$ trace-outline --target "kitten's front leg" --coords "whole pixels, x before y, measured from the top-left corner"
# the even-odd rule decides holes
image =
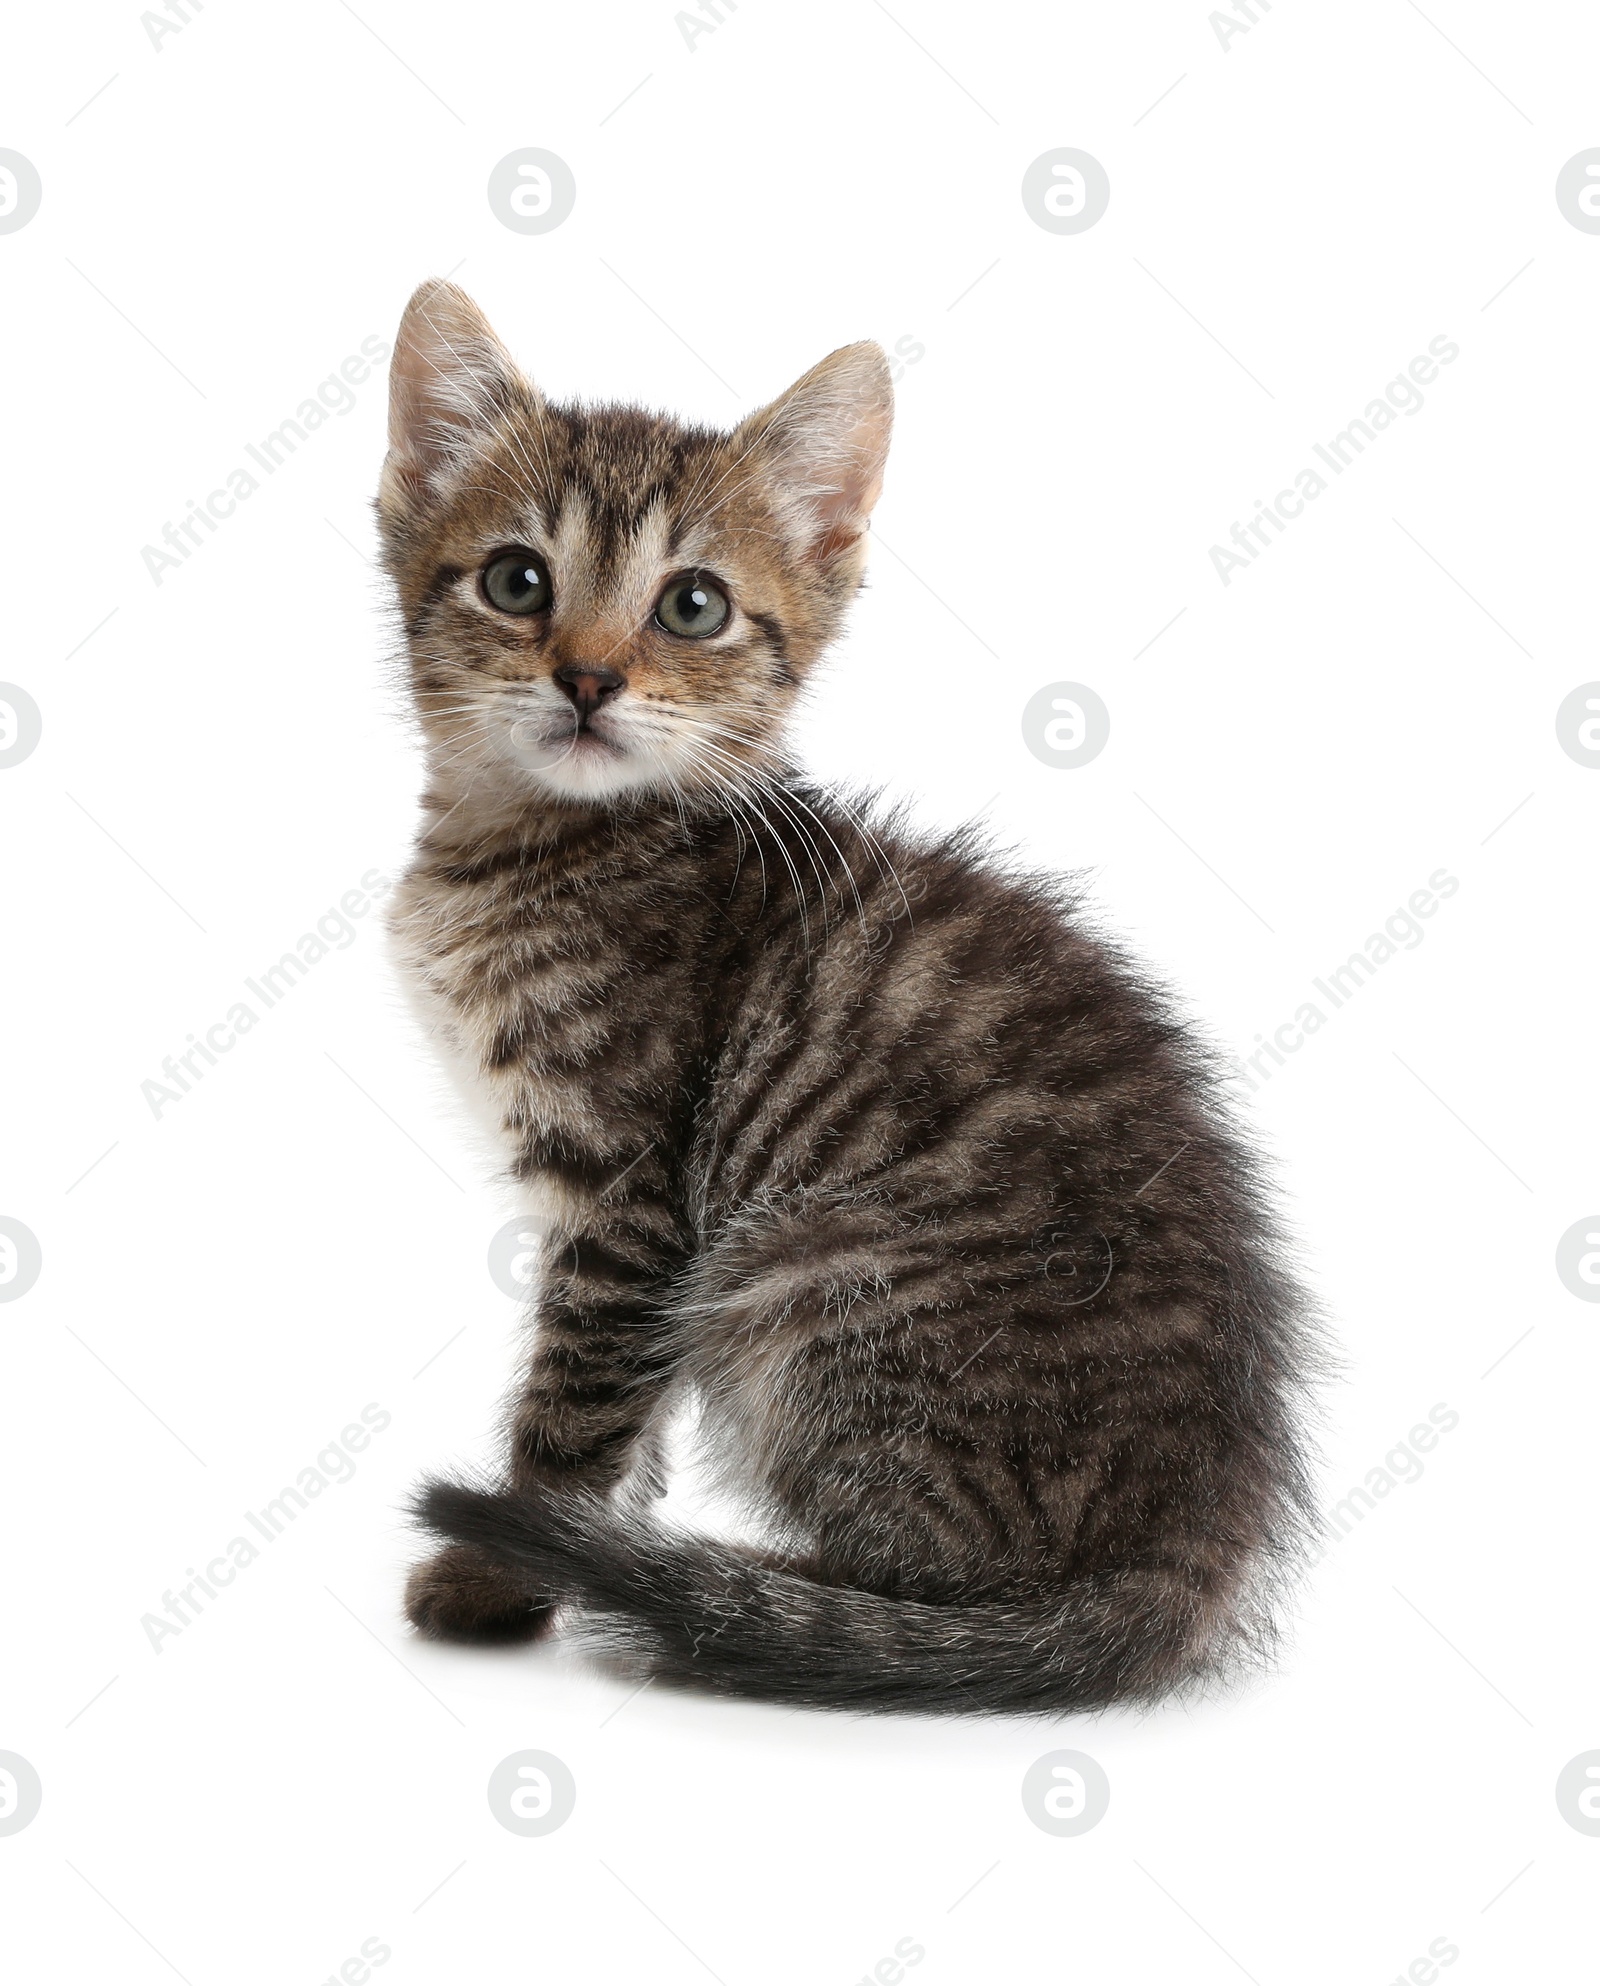
[[[596,1213],[552,1249],[554,1272],[541,1299],[535,1350],[511,1418],[511,1485],[552,1484],[606,1491],[626,1474],[633,1450],[670,1377],[674,1360],[671,1335],[661,1319],[661,1307],[679,1250],[662,1246],[660,1210],[637,1204]],[[406,1591],[406,1612],[414,1627],[429,1638],[501,1643],[531,1639],[547,1626],[554,1602],[529,1592],[512,1574],[472,1546],[449,1545],[413,1570]]]
[[[414,1629],[425,1638],[483,1644],[511,1644],[530,1640],[543,1631],[553,1610],[551,1604],[529,1594],[506,1570],[473,1545],[450,1544],[413,1568],[405,1588],[405,1612]]]

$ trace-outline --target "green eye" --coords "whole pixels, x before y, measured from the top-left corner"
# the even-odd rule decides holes
[[[656,623],[678,637],[692,639],[703,638],[715,633],[725,624],[730,612],[730,603],[725,593],[713,582],[700,574],[690,574],[670,581],[656,609]]]
[[[518,550],[498,555],[485,566],[481,579],[483,593],[488,602],[503,613],[525,617],[544,612],[550,607],[552,588],[543,560],[530,552]]]

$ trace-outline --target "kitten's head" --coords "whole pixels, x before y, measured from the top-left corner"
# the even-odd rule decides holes
[[[710,800],[731,785],[742,790],[781,761],[783,730],[808,670],[836,631],[861,577],[867,519],[879,492],[892,415],[888,367],[878,346],[862,343],[831,354],[777,400],[725,435],[631,408],[554,406],[518,370],[468,296],[448,282],[428,283],[409,302],[391,366],[390,443],[378,504],[387,566],[399,589],[417,701],[439,785],[456,798],[476,790],[504,801],[531,792],[590,804],[652,791]]]

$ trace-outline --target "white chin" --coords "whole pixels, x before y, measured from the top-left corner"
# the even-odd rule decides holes
[[[564,798],[600,802],[652,785],[650,765],[632,754],[584,733],[549,751],[548,759],[541,751],[533,762],[523,757],[521,767],[534,786]]]

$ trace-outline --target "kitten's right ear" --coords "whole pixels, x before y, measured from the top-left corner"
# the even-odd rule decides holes
[[[485,435],[500,426],[509,410],[537,398],[473,301],[456,285],[439,278],[422,284],[412,296],[399,326],[390,370],[389,451],[382,478],[379,503],[385,510],[404,511],[433,502],[454,474],[472,459]]]

